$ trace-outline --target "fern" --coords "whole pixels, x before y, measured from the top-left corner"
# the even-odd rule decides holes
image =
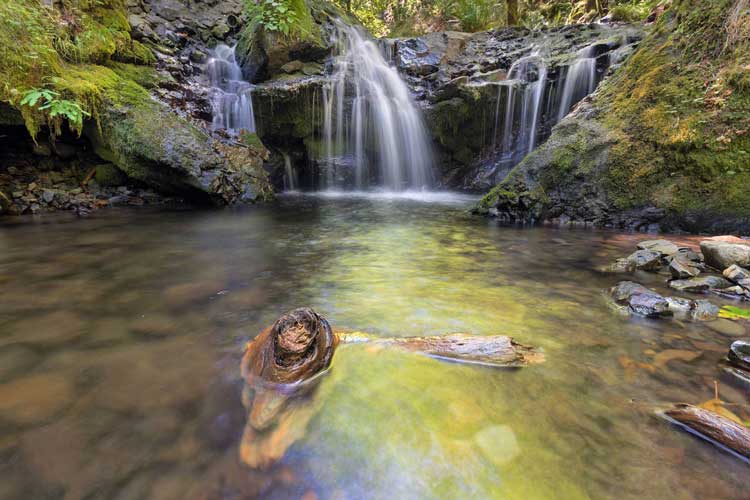
[[[46,122],[55,135],[60,135],[63,120],[67,121],[70,128],[80,134],[82,130],[84,118],[90,116],[89,112],[84,111],[78,103],[65,99],[59,99],[59,93],[49,89],[32,88],[25,93],[19,104],[41,113],[44,115]]]

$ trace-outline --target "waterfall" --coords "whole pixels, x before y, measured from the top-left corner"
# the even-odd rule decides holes
[[[503,88],[507,89],[506,101],[503,124],[503,134],[501,140],[502,152],[510,156],[524,155],[533,150],[537,143],[539,125],[542,113],[542,103],[547,85],[547,69],[538,51],[520,59],[513,64],[508,73],[508,80],[499,86],[498,93],[498,102],[496,106],[495,127],[497,134],[499,121],[501,92]],[[520,104],[520,115],[516,123],[516,111]]]
[[[331,80],[323,89],[323,111],[322,150],[324,157],[319,159],[326,171],[323,181],[327,188],[353,187],[366,190],[372,181],[391,190],[420,189],[432,186],[432,156],[426,129],[419,111],[407,87],[394,67],[390,66],[383,56],[383,49],[358,28],[337,22],[336,38],[338,50]]]
[[[596,67],[597,63],[593,47],[588,47],[583,49],[579,52],[576,60],[572,65],[568,67],[565,77],[565,82],[558,112],[557,121],[562,120],[571,110],[573,106],[585,97],[594,91],[597,83]]]
[[[213,129],[224,129],[233,133],[239,133],[242,129],[254,133],[255,125],[251,95],[252,85],[242,79],[242,71],[235,58],[235,49],[221,43],[215,48],[206,68],[211,83],[211,101],[213,113]]]
[[[284,189],[286,191],[293,191],[297,190],[298,186],[298,182],[297,175],[292,166],[291,160],[290,156],[286,153],[282,153],[284,161],[285,174],[283,179]]]

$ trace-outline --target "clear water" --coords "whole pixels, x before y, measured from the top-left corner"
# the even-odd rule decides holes
[[[619,279],[596,270],[629,251],[645,236],[602,232],[504,228],[465,212],[472,200],[449,195],[369,194],[282,197],[276,206],[232,211],[103,211],[88,219],[46,217],[32,223],[18,219],[0,220],[0,498],[156,498],[308,498],[691,499],[747,497],[747,465],[653,417],[653,408],[674,401],[698,403],[711,398],[718,377],[723,400],[746,404],[747,391],[720,378],[716,364],[735,335],[746,335],[744,327],[723,322],[704,324],[625,319],[609,309],[601,292]],[[271,470],[253,471],[237,458],[244,420],[238,364],[243,345],[284,311],[299,305],[312,305],[338,328],[351,328],[389,337],[463,331],[479,334],[506,334],[546,350],[547,363],[521,370],[501,370],[447,363],[403,352],[347,344],[339,348],[311,403],[312,417],[303,436]],[[656,355],[672,348],[701,354],[696,360],[656,363]],[[649,286],[663,287],[664,276],[643,274],[636,278]],[[732,410],[747,416],[743,405]]]

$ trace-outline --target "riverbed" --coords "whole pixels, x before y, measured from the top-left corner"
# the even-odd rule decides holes
[[[693,499],[746,497],[747,465],[655,417],[654,410],[673,402],[701,403],[712,398],[716,379],[723,401],[747,404],[747,389],[731,384],[716,367],[732,340],[748,335],[743,325],[725,320],[703,323],[625,318],[610,306],[604,292],[624,277],[599,271],[649,235],[585,230],[505,227],[468,213],[475,198],[453,194],[333,195],[283,195],[274,205],[231,210],[111,209],[83,218],[63,215],[29,219],[0,219],[0,498],[24,498],[304,498]],[[272,469],[254,471],[240,460],[238,449],[245,421],[239,363],[244,345],[285,311],[311,305],[337,329],[362,331],[379,336],[437,335],[443,333],[503,334],[545,350],[546,363],[522,369],[502,369],[450,363],[411,353],[343,344],[313,398],[314,412],[304,434]],[[630,278],[666,292],[665,276],[641,272]]]

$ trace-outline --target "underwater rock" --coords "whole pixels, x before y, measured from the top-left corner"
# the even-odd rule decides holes
[[[689,431],[710,442],[730,451],[744,460],[750,460],[750,429],[713,411],[687,404],[680,403],[663,412],[663,416],[669,421]]]
[[[742,244],[713,240],[708,240],[700,242],[700,247],[705,259],[706,264],[720,271],[722,271],[734,265],[746,267],[750,266],[750,244]]]
[[[72,381],[58,373],[44,373],[16,379],[4,384],[0,384],[0,419],[11,422],[17,425],[32,425],[41,423],[56,416],[73,401],[74,387]]]

